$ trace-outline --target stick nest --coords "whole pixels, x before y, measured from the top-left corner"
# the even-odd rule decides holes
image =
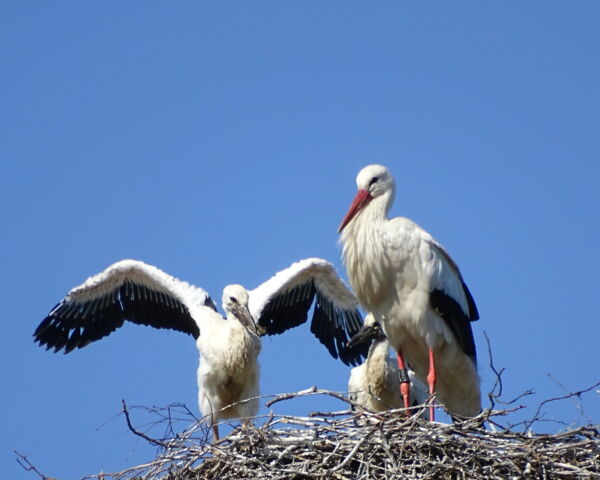
[[[202,424],[196,424],[184,432],[163,440],[154,440],[136,432],[160,447],[160,453],[154,461],[114,474],[103,474],[89,478],[121,480],[163,480],[246,479],[261,480],[284,479],[480,479],[503,478],[600,479],[600,426],[590,426],[555,434],[516,433],[501,426],[495,420],[509,411],[485,411],[477,417],[451,424],[429,422],[416,415],[407,418],[403,409],[375,414],[363,411],[353,412],[314,413],[307,416],[271,415],[255,419],[255,426],[240,427],[218,443],[211,443],[208,429]],[[312,390],[306,394],[332,394],[332,392]],[[282,397],[267,404],[290,397]],[[129,424],[129,415],[123,406]]]

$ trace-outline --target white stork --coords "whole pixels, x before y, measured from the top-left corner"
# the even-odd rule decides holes
[[[425,403],[428,397],[427,388],[416,376],[412,369],[404,370],[399,370],[397,363],[389,355],[390,344],[382,328],[370,312],[365,319],[363,328],[350,340],[349,345],[354,346],[364,342],[370,345],[366,362],[352,369],[348,384],[349,397],[355,403],[373,412],[378,412],[405,406],[400,391],[401,375],[409,375],[402,380],[410,383],[410,405],[414,407]]]
[[[439,400],[453,416],[468,417],[477,415],[482,410],[476,360],[476,350],[470,323],[479,318],[477,308],[456,264],[440,244],[428,233],[411,220],[401,217],[388,219],[387,215],[395,194],[395,183],[389,171],[382,165],[370,165],[360,171],[356,180],[358,192],[339,228],[344,260],[350,282],[360,303],[382,321],[386,334],[397,353],[400,368],[404,368],[406,359],[422,380],[427,380],[431,395],[435,392]],[[404,404],[408,406],[408,383],[402,383]],[[433,420],[433,407],[429,416]]]
[[[213,427],[214,437],[218,439],[218,420],[233,418],[247,419],[256,416],[258,409],[260,335],[279,333],[305,322],[311,305],[315,303],[311,330],[335,358],[339,357],[345,364],[357,364],[366,353],[365,349],[346,347],[347,342],[361,327],[361,317],[353,295],[340,279],[330,263],[314,257],[294,263],[250,292],[240,285],[228,285],[223,291],[222,303],[226,318],[217,313],[214,303],[204,290],[177,279],[155,267],[136,260],[119,261],[71,290],[50,312],[33,333],[36,341],[42,346],[67,353],[104,337],[123,325],[125,320],[138,324],[181,331],[194,337],[201,357],[198,371],[199,409]]]

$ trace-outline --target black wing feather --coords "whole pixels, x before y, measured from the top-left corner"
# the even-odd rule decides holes
[[[348,348],[347,344],[352,337],[362,326],[362,319],[358,310],[351,311],[344,315],[343,311],[337,308],[324,296],[317,289],[315,310],[311,326],[311,331],[328,350],[334,358],[339,358],[345,364],[351,366],[359,365],[368,354],[368,346],[360,345]],[[359,328],[355,330],[349,325],[348,318],[352,319],[354,323],[359,325]]]
[[[307,315],[314,298],[315,292],[314,280],[297,286],[280,295],[276,296],[269,301],[263,309],[257,323],[263,327],[268,335],[280,334],[289,329],[299,326],[307,320]]]
[[[56,353],[64,348],[66,354],[76,348],[81,348],[108,335],[123,325],[126,319],[137,324],[180,331],[197,338],[200,332],[187,307],[177,299],[169,295],[127,280],[101,297],[85,302],[78,302],[65,299],[54,307],[36,329],[33,335],[37,342],[48,349],[53,348]],[[216,310],[211,299],[208,296],[204,304]]]
[[[362,326],[362,318],[358,310],[352,311],[347,311],[336,308],[317,288],[313,278],[269,299],[261,312],[257,322],[265,331],[269,335],[279,334],[307,322],[309,311],[314,304],[310,330],[325,347],[334,358],[339,358],[347,365],[359,365],[369,352],[363,345],[351,348],[347,347],[347,342]]]
[[[466,284],[462,281],[462,286],[466,297],[469,311],[469,317],[470,321],[474,321],[479,320],[479,313],[474,299],[471,293]]]
[[[451,330],[456,338],[463,352],[472,358],[476,364],[476,349],[473,335],[470,323],[471,319],[463,310],[456,300],[441,290],[435,288],[430,295],[430,302],[432,307],[442,318]]]
[[[330,323],[326,321],[326,316],[322,305],[317,301],[315,305],[310,330],[320,342],[322,344],[326,347],[332,357],[337,359],[338,355],[331,338],[330,333]]]

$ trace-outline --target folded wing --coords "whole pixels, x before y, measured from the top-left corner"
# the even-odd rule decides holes
[[[453,333],[462,351],[476,363],[476,348],[470,323],[479,319],[478,310],[472,295],[463,279],[458,267],[446,251],[436,242],[431,240],[432,253],[437,257],[441,267],[438,274],[432,277],[432,288],[430,292],[430,305],[444,321]]]

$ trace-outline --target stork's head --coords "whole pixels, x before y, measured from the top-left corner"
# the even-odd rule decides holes
[[[353,347],[368,341],[369,343],[373,340],[377,341],[381,341],[387,338],[380,324],[370,312],[366,317],[362,329],[351,338],[348,343],[348,347]]]
[[[249,297],[247,290],[242,285],[233,284],[225,287],[223,291],[222,302],[222,306],[229,319],[229,315],[233,315],[238,321],[250,331],[258,335],[259,333],[256,325],[248,307]]]
[[[384,213],[387,213],[395,188],[394,180],[386,167],[374,164],[363,168],[357,176],[356,180],[358,191],[347,213],[339,226],[338,233],[342,231],[348,223],[364,209],[373,199],[386,196],[387,198],[383,205]]]

